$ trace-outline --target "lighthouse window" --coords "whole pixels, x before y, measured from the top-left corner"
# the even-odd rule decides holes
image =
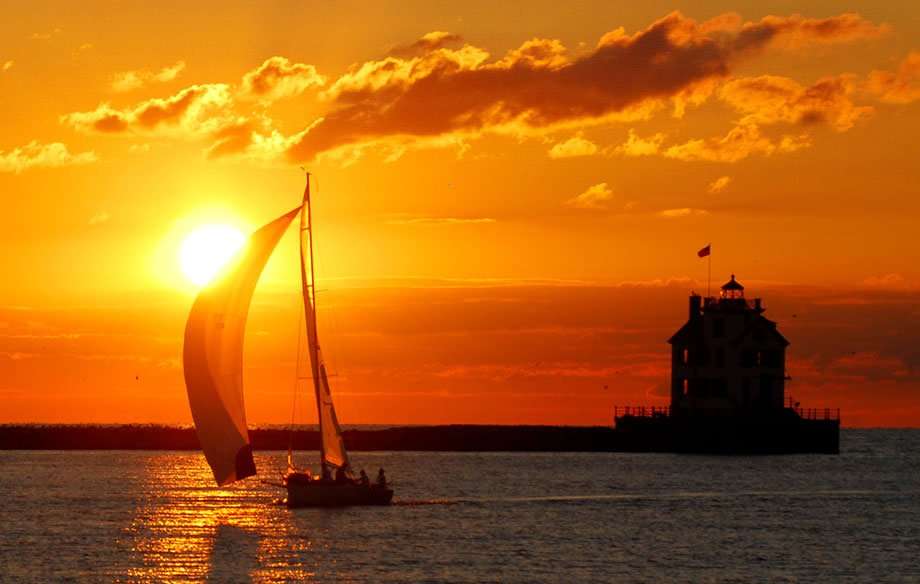
[[[713,338],[720,338],[724,337],[725,332],[724,328],[724,319],[718,318],[713,320]]]
[[[682,393],[684,396],[688,395],[688,380],[683,378],[682,383]]]
[[[683,365],[684,364],[689,364],[689,351],[686,347],[682,351],[681,357]]]

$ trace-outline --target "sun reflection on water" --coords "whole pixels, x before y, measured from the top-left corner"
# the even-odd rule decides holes
[[[227,488],[215,488],[210,471],[200,456],[190,454],[148,458],[145,466],[143,491],[148,496],[138,499],[134,519],[127,531],[131,550],[137,558],[127,576],[130,581],[171,582],[209,579],[219,581],[310,581],[315,573],[301,564],[311,549],[311,539],[295,532],[290,512],[272,501],[271,495],[255,479]],[[172,463],[168,466],[160,465],[165,459]]]

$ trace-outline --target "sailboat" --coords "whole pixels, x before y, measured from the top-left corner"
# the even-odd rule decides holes
[[[201,447],[218,485],[224,486],[257,474],[247,427],[243,395],[243,345],[246,321],[253,292],[265,265],[282,236],[296,216],[300,215],[300,270],[311,374],[319,421],[321,474],[317,478],[308,470],[295,469],[292,450],[288,450],[287,469],[279,485],[287,489],[287,504],[292,507],[313,506],[383,505],[391,503],[393,492],[381,475],[374,485],[363,476],[361,482],[353,479],[340,425],[337,418],[317,333],[315,271],[313,257],[313,236],[310,191],[310,176],[308,172],[302,204],[253,232],[243,252],[219,273],[199,294],[192,305],[186,325],[183,352],[183,368],[190,408]]]

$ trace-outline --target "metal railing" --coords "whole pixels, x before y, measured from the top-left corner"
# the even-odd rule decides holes
[[[785,407],[792,410],[803,419],[812,420],[840,420],[840,408],[802,408],[798,402],[791,395],[786,398]]]
[[[668,417],[672,414],[670,406],[614,406],[614,419],[626,416],[643,418]],[[807,420],[840,420],[840,408],[802,408],[790,398],[787,402],[786,408],[792,410],[801,418]]]
[[[703,308],[718,306],[723,302],[725,302],[724,306],[742,306],[751,310],[763,309],[767,307],[760,298],[722,298],[718,296],[707,296],[703,298]]]
[[[670,406],[614,406],[614,419],[624,416],[643,417],[667,417],[671,415],[671,410]]]
[[[806,408],[794,407],[790,408],[803,419],[810,420],[840,420],[840,408]]]

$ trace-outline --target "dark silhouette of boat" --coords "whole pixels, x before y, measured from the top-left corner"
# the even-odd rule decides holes
[[[345,506],[366,505],[387,505],[391,503],[393,495],[393,490],[385,486],[371,484],[367,485],[351,482],[340,484],[318,480],[307,473],[300,471],[290,471],[285,476],[284,484],[288,493],[286,503],[289,507]]]

